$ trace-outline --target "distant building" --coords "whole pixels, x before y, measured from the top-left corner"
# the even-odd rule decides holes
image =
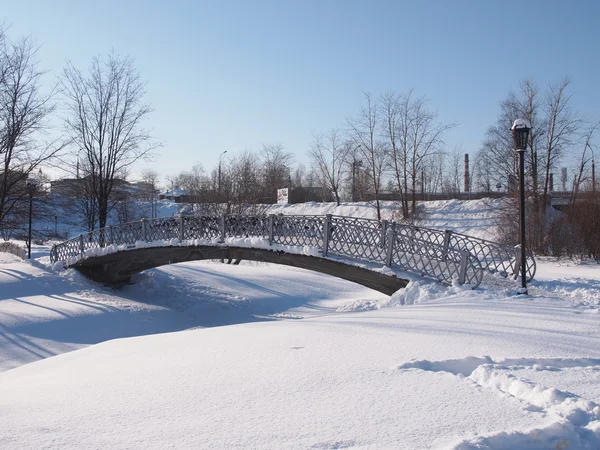
[[[159,200],[170,200],[176,203],[189,203],[190,198],[186,191],[176,188],[175,189],[169,190],[159,194]]]
[[[50,193],[57,194],[66,197],[74,197],[78,196],[90,177],[86,176],[81,178],[65,178],[53,181],[50,182]],[[151,191],[151,185],[148,183],[139,182],[131,183],[125,180],[116,178],[113,181],[113,185],[114,189],[123,192],[134,194]]]
[[[60,195],[66,197],[72,197],[76,196],[81,189],[84,184],[85,180],[84,178],[65,178],[50,182],[50,193]]]
[[[293,204],[309,202],[329,202],[333,201],[333,197],[332,192],[322,187],[298,187],[289,189],[291,188],[278,189],[278,204],[280,199],[282,203],[286,203]],[[286,196],[284,191],[287,191],[287,198]]]

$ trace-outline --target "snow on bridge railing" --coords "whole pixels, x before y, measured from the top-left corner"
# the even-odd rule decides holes
[[[412,272],[447,283],[458,282],[476,287],[481,283],[483,268],[506,277],[518,272],[516,251],[513,247],[457,233],[399,224],[394,222],[329,215],[323,216],[264,215],[257,216],[236,215],[216,216],[185,216],[151,219],[111,226],[82,235],[53,247],[51,251],[51,261],[71,261],[96,254],[88,250],[110,247],[120,250],[135,247],[137,242],[152,243],[158,245],[173,245],[174,239],[180,244],[193,240],[206,240],[221,246],[227,238],[239,238],[258,237],[267,240],[269,245],[276,244],[317,247],[324,257],[348,257],[364,261],[382,263],[391,268]],[[531,256],[527,274],[532,278],[535,270],[535,262]]]

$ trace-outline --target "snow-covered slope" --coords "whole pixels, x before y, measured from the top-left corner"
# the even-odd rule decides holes
[[[63,447],[72,448],[165,448],[480,448],[548,448],[562,439],[574,448],[599,448],[600,383],[600,315],[596,306],[565,300],[546,294],[535,297],[517,298],[510,282],[501,281],[494,290],[465,291],[419,281],[390,299],[353,283],[290,268],[253,264],[235,266],[212,263],[184,263],[146,272],[135,284],[118,292],[92,284],[70,271],[62,275],[9,258],[0,267],[0,322],[3,328],[0,344],[3,370],[22,365],[0,374],[0,406],[5,424],[0,430],[3,448]],[[554,279],[578,272],[578,267],[551,265]],[[580,282],[592,291],[598,278],[581,278]],[[181,330],[188,331],[125,339],[130,336]]]
[[[505,202],[501,199],[480,199],[467,201],[453,200],[434,201],[420,203],[419,213],[415,224],[419,226],[442,229],[446,229],[490,240],[497,239],[497,220],[499,213]],[[334,203],[322,203],[310,202],[301,204],[287,205],[271,205],[267,210],[267,214],[304,215],[323,215],[327,214],[375,219],[377,218],[375,204],[366,202],[350,203],[344,203],[338,206]],[[382,201],[381,206],[382,219],[401,221],[400,206],[397,202]]]
[[[0,253],[0,447],[4,449],[43,448],[222,448],[499,449],[600,449],[600,266],[542,259],[529,296],[516,296],[516,283],[488,275],[480,289],[473,291],[416,280],[391,298],[343,280],[288,267],[251,263],[234,266],[209,261],[170,265],[140,274],[133,284],[117,290],[91,283],[73,271],[55,272],[41,263],[47,260],[47,248],[36,246],[31,264]],[[444,214],[432,207],[426,214],[427,225],[484,233],[494,214],[480,202],[445,202]],[[280,207],[293,214],[341,214],[324,205]],[[355,213],[369,211],[369,205],[355,205]]]

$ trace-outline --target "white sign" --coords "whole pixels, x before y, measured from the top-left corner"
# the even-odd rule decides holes
[[[288,195],[289,189],[287,188],[277,189],[277,203],[280,204],[288,204]]]

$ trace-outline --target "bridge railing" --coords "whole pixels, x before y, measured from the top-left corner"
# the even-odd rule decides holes
[[[519,249],[513,246],[502,244],[447,230],[440,230],[422,227],[411,226],[400,224],[396,224],[398,233],[415,238],[419,238],[429,242],[434,242],[447,248],[462,250],[466,251],[478,258],[483,268],[492,273],[498,274],[503,277],[517,276],[519,272],[520,262],[520,253]],[[536,265],[533,255],[530,252],[527,256],[527,274],[530,282],[535,275]]]
[[[53,247],[51,253],[51,262],[94,255],[93,249],[100,249],[112,245],[134,247],[139,242],[171,241],[208,240],[214,243],[224,242],[228,238],[260,237],[268,241],[269,246],[275,244],[316,247],[325,256],[342,256],[365,261],[381,263],[389,267],[413,272],[448,283],[457,282],[478,286],[482,278],[484,269],[506,276],[514,275],[517,268],[516,250],[512,247],[457,233],[399,224],[394,222],[338,216],[294,216],[272,215],[266,216],[225,215],[221,216],[184,216],[154,219],[149,219],[108,227],[81,235]],[[531,256],[532,265],[528,269],[532,278],[536,263]]]

